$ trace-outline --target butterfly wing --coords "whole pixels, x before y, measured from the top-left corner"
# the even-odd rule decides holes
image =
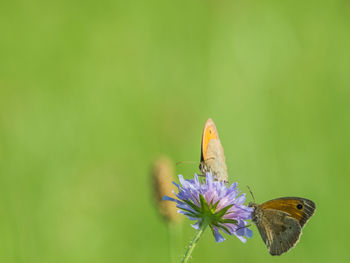
[[[201,161],[199,167],[202,173],[211,172],[216,179],[218,180],[227,182],[228,180],[227,169],[225,160],[224,151],[220,141],[216,127],[212,119],[208,119],[205,125],[203,132],[201,146]]]
[[[297,220],[302,228],[314,213],[316,207],[314,202],[308,199],[296,197],[282,197],[284,198],[279,198],[268,201],[260,205],[260,209],[264,210],[265,209],[272,209],[282,211],[286,213],[293,218]]]
[[[263,213],[260,219],[256,224],[261,236],[269,251],[271,255],[280,255],[286,252],[296,245],[298,241],[301,234],[301,227],[297,220],[291,217],[286,213],[281,211],[271,209],[267,209],[262,212]]]
[[[254,220],[258,228],[262,238],[268,249],[271,255],[280,255],[286,252],[290,249],[295,246],[299,239],[302,232],[302,228],[315,211],[315,204],[311,200],[295,197],[287,197],[283,198],[280,198],[268,201],[256,207],[254,213],[255,213]]]
[[[213,140],[217,140],[219,139],[217,130],[215,125],[212,119],[210,118],[206,121],[205,126],[202,134],[201,149],[201,161],[204,161],[206,156],[207,156],[207,153],[209,141]]]

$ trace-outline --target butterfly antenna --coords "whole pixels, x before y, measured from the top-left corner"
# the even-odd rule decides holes
[[[209,158],[204,161],[213,160],[216,158],[214,157],[209,157]]]
[[[180,161],[175,164],[177,165],[184,163],[191,164],[196,164],[196,162],[192,161]]]
[[[248,225],[241,227],[237,228],[236,231],[236,232],[241,229],[247,228],[251,226],[251,224],[248,224]]]
[[[247,187],[251,195],[254,202],[255,204],[255,199],[253,194],[249,186],[247,184]]]

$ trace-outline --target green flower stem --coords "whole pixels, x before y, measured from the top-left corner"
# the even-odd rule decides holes
[[[208,225],[207,223],[203,223],[199,229],[198,230],[194,238],[191,242],[181,262],[184,263],[188,262],[189,259],[191,255],[193,250],[198,242],[201,236]]]

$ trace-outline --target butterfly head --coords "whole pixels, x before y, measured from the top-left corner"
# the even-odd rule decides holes
[[[251,214],[251,218],[253,222],[257,222],[259,214],[259,205],[253,202],[250,202],[248,205],[248,207],[252,207],[254,209],[252,213]]]

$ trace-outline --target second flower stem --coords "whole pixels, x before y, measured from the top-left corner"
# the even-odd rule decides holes
[[[193,250],[198,242],[201,236],[208,225],[207,223],[203,223],[199,229],[198,230],[194,238],[191,242],[187,249],[185,254],[181,262],[182,263],[187,263],[191,255]]]

